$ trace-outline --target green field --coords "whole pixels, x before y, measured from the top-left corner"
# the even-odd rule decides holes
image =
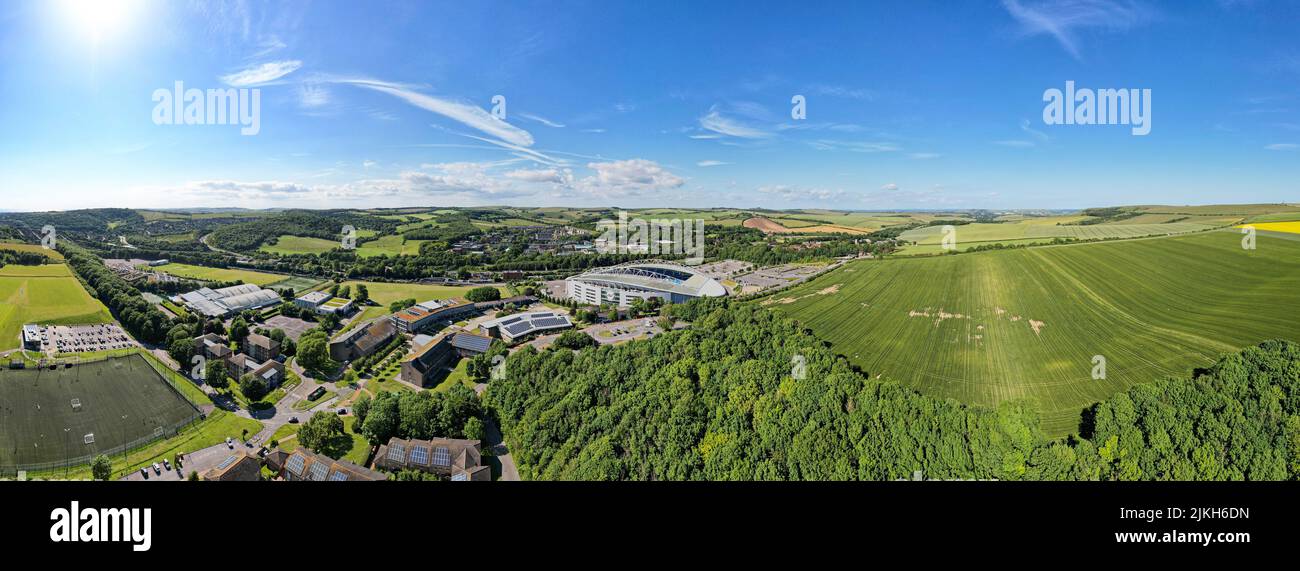
[[[12,242],[8,242],[0,241],[0,249],[12,250],[22,252],[33,252],[42,254],[56,261],[62,261],[64,258],[62,254],[56,250],[44,248],[38,244],[31,244]]]
[[[23,369],[0,371],[0,465],[25,465],[55,462],[97,454],[139,439],[152,437],[157,429],[171,433],[180,426],[198,419],[199,410],[164,380],[142,355],[136,354],[54,370]],[[94,443],[86,444],[82,438],[88,433],[94,433]],[[74,410],[71,399],[79,399],[81,407]]]
[[[1222,354],[1271,338],[1300,339],[1300,241],[1260,235],[1256,251],[1243,250],[1238,233],[1212,232],[1178,237],[1057,246],[934,257],[857,262],[761,302],[797,318],[871,376],[895,379],[925,392],[986,406],[1010,399],[1029,399],[1038,405],[1048,431],[1059,436],[1077,428],[1082,408],[1135,384],[1168,375],[1184,376]],[[1095,355],[1106,358],[1106,379],[1092,379]]]
[[[416,299],[417,303],[434,299],[461,298],[473,287],[458,286],[454,287],[425,284],[379,282],[362,281],[346,281],[341,286],[350,287],[355,292],[357,284],[366,284],[370,299],[376,302],[379,306],[365,307],[361,314],[353,320],[354,324],[388,313],[388,305],[393,302],[405,299]]]
[[[263,245],[258,250],[283,255],[302,254],[316,254],[323,253],[341,246],[341,242],[337,240],[328,240],[319,238],[288,235],[283,235],[278,237],[274,245]]]
[[[106,306],[90,296],[64,264],[48,264],[40,266],[26,266],[12,265],[0,267],[0,350],[19,347],[21,326],[26,323],[57,324],[88,324],[113,322]]]
[[[261,272],[252,270],[217,268],[176,263],[171,263],[155,267],[155,270],[179,277],[205,281],[242,281],[246,283],[264,286],[287,279],[284,275]]]
[[[318,278],[298,276],[290,276],[279,281],[267,284],[267,287],[275,289],[292,288],[297,296],[301,294],[326,283],[326,281]]]
[[[388,256],[403,255],[419,255],[419,246],[428,240],[407,240],[401,235],[388,235],[377,239],[359,244],[357,250],[357,255],[361,257],[370,257],[382,255]]]

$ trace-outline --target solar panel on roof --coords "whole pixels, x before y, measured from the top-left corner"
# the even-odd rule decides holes
[[[237,457],[232,455],[227,458],[220,463],[217,467],[218,470],[224,469],[229,466],[236,461]]]
[[[429,459],[428,452],[429,452],[428,448],[420,447],[413,447],[410,454],[410,461],[414,464],[423,466],[428,464]]]
[[[304,467],[304,457],[300,456],[291,456],[287,462],[286,467],[290,472],[296,475],[301,475]]]
[[[405,456],[405,448],[403,444],[395,443],[390,445],[387,455],[388,460],[399,463],[404,462]]]
[[[347,481],[348,479],[347,474],[341,471],[336,471],[329,476],[329,481]]]
[[[451,465],[450,453],[449,449],[445,447],[439,447],[434,450],[433,464],[436,466],[446,467]]]
[[[314,481],[324,481],[329,469],[327,465],[321,462],[316,462],[311,467],[309,471],[309,478]]]
[[[468,481],[467,474],[463,473],[456,473],[451,476],[451,481]]]

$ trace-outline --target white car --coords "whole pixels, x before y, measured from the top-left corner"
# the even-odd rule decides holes
[[[231,437],[227,437],[225,441],[229,449],[234,449],[233,440]]]

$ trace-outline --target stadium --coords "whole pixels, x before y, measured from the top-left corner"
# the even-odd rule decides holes
[[[700,297],[718,297],[726,295],[726,289],[714,279],[682,265],[657,261],[642,261],[595,269],[566,279],[566,297],[581,303],[594,305],[609,304],[627,308],[635,299],[659,298],[672,303],[679,303]]]

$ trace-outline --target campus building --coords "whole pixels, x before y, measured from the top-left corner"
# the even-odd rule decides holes
[[[244,347],[244,351],[251,357],[259,362],[262,362],[279,358],[281,343],[266,336],[254,333],[249,335],[245,338]]]
[[[251,284],[243,284],[214,290],[206,287],[179,295],[171,299],[207,317],[222,317],[250,309],[258,309],[280,303],[282,298],[275,291]]]
[[[399,332],[404,333],[417,333],[429,328],[435,324],[444,321],[451,321],[475,310],[475,304],[471,304],[459,299],[426,301],[394,313],[390,318]]]
[[[243,450],[238,449],[216,466],[207,470],[200,475],[202,480],[207,481],[260,481],[262,461]]]
[[[555,331],[572,327],[572,323],[567,315],[553,311],[534,311],[515,314],[484,322],[480,326],[480,330],[489,337],[498,338],[510,343],[536,333]]]
[[[391,471],[412,469],[444,476],[453,481],[491,481],[491,468],[481,463],[480,441],[443,438],[436,438],[428,440],[404,439],[393,437],[386,444],[380,446],[374,462],[374,466]]]
[[[335,460],[305,448],[297,448],[290,454],[279,449],[267,455],[266,466],[286,481],[382,481],[388,479],[385,474],[342,460]]]
[[[354,304],[352,300],[340,297],[335,297],[326,291],[317,291],[307,293],[294,299],[294,304],[302,308],[307,309],[319,314],[331,314],[346,315],[354,309]]]
[[[608,304],[623,307],[629,306],[637,299],[659,298],[666,302],[680,303],[701,297],[719,297],[727,294],[726,288],[713,278],[685,266],[666,262],[633,262],[616,266],[594,269],[566,279],[566,294],[568,298],[587,305],[597,305]]]
[[[371,322],[368,326],[354,328],[339,335],[329,342],[329,352],[333,360],[345,362],[355,360],[372,354],[382,348],[396,336],[396,328],[391,320],[382,318]]]
[[[461,331],[442,333],[424,345],[419,347],[402,361],[399,377],[403,381],[420,386],[426,386],[441,376],[437,374],[453,363],[457,357],[470,357],[485,353],[492,343],[490,338]]]

